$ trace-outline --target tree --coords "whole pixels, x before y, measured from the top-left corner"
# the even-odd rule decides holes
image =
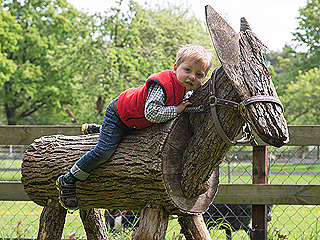
[[[319,66],[320,60],[320,28],[319,30],[320,22],[319,16],[320,12],[320,2],[317,0],[308,0],[306,6],[299,9],[300,15],[297,19],[299,20],[299,25],[296,30],[296,32],[293,32],[294,41],[297,43],[296,46],[286,46],[284,49],[284,53],[293,57],[290,60],[287,58],[282,59],[281,63],[284,68],[288,70],[288,76],[290,79],[290,81],[295,80],[291,77],[299,75],[299,71],[306,72],[309,70]]]
[[[319,17],[320,11],[320,2],[317,0],[308,0],[306,6],[299,9],[300,15],[298,18],[299,22],[299,26],[296,32],[293,33],[294,39],[298,44],[298,46],[301,46],[305,48],[306,52],[300,53],[296,57],[298,61],[300,58],[301,65],[299,66],[304,67],[305,71],[319,66],[320,60],[320,21]]]
[[[287,79],[288,71],[288,70],[283,67],[281,63],[285,59],[286,61],[290,60],[292,56],[286,51],[284,50],[288,47],[286,47],[280,52],[274,52],[272,51],[266,55],[267,62],[270,64],[269,69],[270,74],[274,82],[277,92],[279,96],[283,96],[284,92],[285,92],[288,81]]]
[[[5,82],[9,80],[9,75],[13,73],[16,69],[16,65],[15,65],[13,60],[7,58],[7,52],[11,52],[18,51],[17,43],[20,36],[17,32],[20,30],[20,26],[15,20],[13,16],[8,12],[4,11],[1,5],[0,6],[0,62],[0,89],[4,88],[3,87]],[[2,113],[4,110],[3,102],[1,102],[2,97],[1,96],[0,103],[1,108],[0,111]],[[0,114],[0,122],[4,122],[5,117],[3,114]]]
[[[188,43],[201,43],[208,48],[212,48],[211,42],[202,22],[178,7],[173,7],[169,9],[144,9],[138,4],[132,1],[120,1],[118,7],[112,8],[105,13],[92,15],[77,11],[64,0],[22,1],[7,0],[2,3],[3,8],[2,15],[9,14],[13,16],[12,20],[18,27],[9,29],[16,34],[18,51],[7,49],[2,50],[6,57],[6,61],[12,63],[14,67],[11,72],[2,72],[6,77],[0,90],[3,97],[0,103],[4,109],[8,124],[70,124],[70,115],[80,123],[101,121],[107,104],[125,89],[142,85],[150,74],[167,69],[172,69],[176,52],[179,46]],[[219,65],[216,57],[215,66]],[[122,7],[127,4],[127,8]]]
[[[318,124],[319,122],[317,116],[319,105],[317,100],[318,86],[319,82],[318,81],[318,70],[320,63],[320,28],[319,30],[320,21],[319,17],[320,11],[320,2],[317,0],[308,0],[306,6],[299,9],[300,15],[298,18],[299,22],[299,26],[293,34],[294,40],[297,44],[296,46],[287,46],[283,49],[282,56],[278,58],[280,62],[280,68],[283,69],[282,73],[274,74],[273,77],[277,85],[281,86],[280,89],[279,94],[286,110],[285,113],[287,119],[290,124]]]
[[[319,115],[320,107],[319,103],[320,101],[320,72],[319,68],[314,68],[305,73],[300,72],[295,81],[292,81],[288,86],[286,92],[282,98],[282,100],[285,106],[286,116],[289,124],[315,125],[319,124],[320,119]]]
[[[78,39],[85,37],[87,33],[82,26],[80,30],[82,15],[72,7],[65,0],[53,1],[48,0],[38,1],[33,0],[23,1],[8,1],[2,2],[1,18],[5,18],[14,17],[9,22],[13,27],[10,33],[7,31],[3,31],[4,39],[10,38],[10,34],[15,33],[16,48],[9,47],[1,49],[2,63],[10,63],[10,67],[8,71],[1,70],[1,79],[2,83],[0,89],[2,97],[0,101],[4,108],[8,124],[14,124],[23,123],[27,117],[43,108],[53,109],[56,107],[72,101],[74,93],[74,84],[73,80],[74,72],[69,63],[68,54],[76,44]],[[0,29],[6,29],[6,25],[2,22]]]
[[[17,69],[12,59],[7,59],[7,52],[12,52],[20,50],[17,45],[18,40],[20,39],[20,35],[18,33],[21,29],[20,25],[16,22],[13,16],[8,12],[4,11],[0,4],[0,13],[1,11],[0,20],[0,50],[1,48],[0,55],[0,86],[3,86],[4,83],[9,80],[8,75],[13,73]]]

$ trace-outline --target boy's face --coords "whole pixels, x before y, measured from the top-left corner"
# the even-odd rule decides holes
[[[195,90],[200,86],[206,76],[205,71],[201,65],[201,64],[185,59],[187,60],[183,61],[178,67],[175,63],[174,66],[174,71],[176,75],[179,82],[183,84],[186,88],[186,91]]]

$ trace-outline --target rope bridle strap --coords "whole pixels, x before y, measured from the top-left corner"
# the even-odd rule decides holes
[[[215,94],[215,86],[216,74],[218,70],[221,66],[218,66],[214,71],[210,80],[209,90],[210,94],[209,100],[210,100],[211,113],[212,113],[214,124],[217,131],[220,136],[227,144],[231,145],[235,145],[239,143],[245,144],[246,143],[250,143],[253,145],[258,145],[254,138],[254,136],[250,127],[251,124],[249,119],[246,116],[246,107],[251,104],[257,102],[265,102],[274,103],[280,106],[283,112],[283,107],[281,101],[277,98],[272,96],[260,95],[250,97],[239,103],[229,100],[217,98]],[[239,140],[234,141],[230,139],[226,134],[221,125],[218,117],[216,107],[217,105],[222,106],[230,107],[234,108],[240,112],[240,114],[245,121],[245,125],[243,127],[244,137]]]

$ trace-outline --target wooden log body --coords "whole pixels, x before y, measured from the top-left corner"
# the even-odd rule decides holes
[[[171,212],[174,207],[168,197],[162,181],[161,164],[161,149],[166,138],[178,120],[159,125],[140,131],[134,132],[123,139],[116,152],[108,163],[103,164],[93,171],[89,178],[84,182],[77,182],[77,192],[80,208],[103,208],[140,210],[148,203],[159,203],[167,207]],[[60,135],[42,137],[31,144],[25,155],[22,170],[22,180],[25,189],[29,197],[36,203],[42,206],[46,205],[46,199],[59,197],[56,189],[55,182],[58,176],[67,172],[78,159],[88,151],[94,148],[98,139],[98,135],[76,136],[71,137]]]

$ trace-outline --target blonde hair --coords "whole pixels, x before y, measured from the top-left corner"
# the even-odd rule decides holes
[[[177,53],[176,58],[176,62],[174,63],[178,66],[187,59],[192,60],[196,63],[199,63],[204,69],[206,76],[212,65],[212,56],[211,52],[203,47],[203,46],[191,44],[188,44],[186,45],[181,46]]]

